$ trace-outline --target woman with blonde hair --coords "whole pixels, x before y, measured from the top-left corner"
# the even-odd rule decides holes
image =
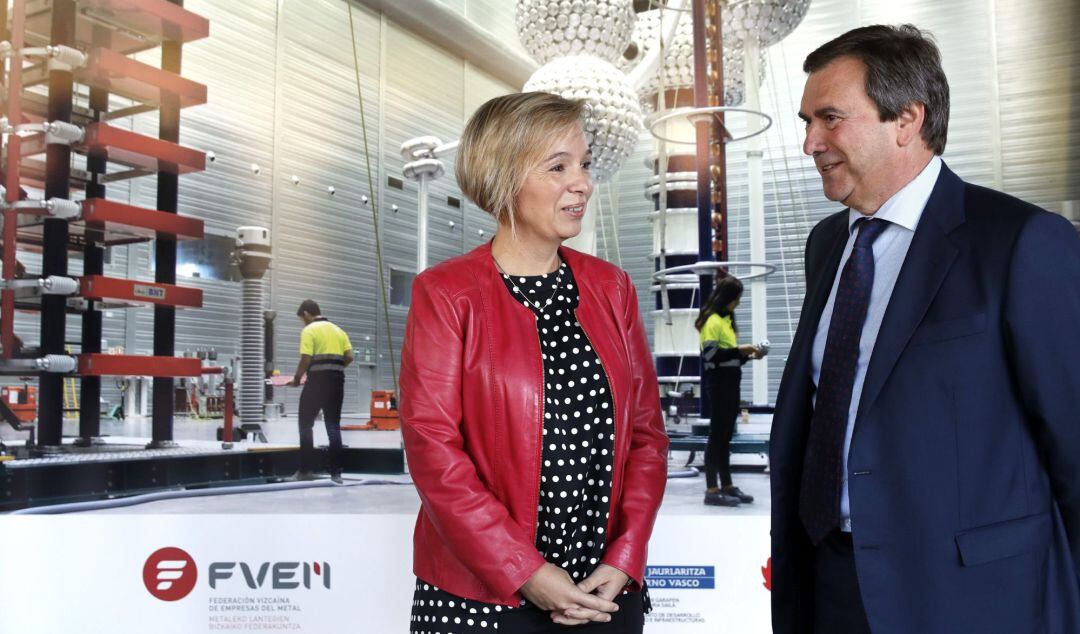
[[[422,502],[414,536],[414,571],[417,577],[410,631],[452,633],[561,631],[574,624],[596,632],[639,633],[648,603],[643,580],[647,545],[666,482],[667,440],[661,416],[656,379],[633,285],[628,275],[611,264],[562,246],[563,241],[578,234],[593,187],[589,171],[591,155],[582,127],[582,103],[542,92],[503,95],[482,105],[467,124],[458,151],[456,170],[461,191],[499,222],[491,242],[424,271],[415,279],[403,348],[400,388],[403,436],[411,474]]]

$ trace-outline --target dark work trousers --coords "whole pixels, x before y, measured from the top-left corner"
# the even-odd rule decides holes
[[[814,577],[815,614],[814,621],[814,634],[870,634],[870,629],[859,590],[851,534],[837,530],[831,532],[815,550]]]
[[[327,471],[332,475],[339,475],[341,471],[342,441],[340,427],[340,420],[344,391],[344,372],[332,371],[308,372],[307,379],[301,394],[299,404],[299,427],[301,450],[301,471],[314,471],[318,467],[313,440],[313,426],[318,413],[322,411],[329,444]]]
[[[549,613],[529,604],[519,609],[501,612],[498,623],[498,631],[516,634],[551,634],[567,632],[583,632],[591,634],[642,634],[644,623],[643,596],[641,592],[630,592],[616,597],[615,601],[619,606],[619,610],[611,615],[613,620],[606,623],[594,622],[573,626],[562,625],[553,622]]]
[[[740,388],[742,372],[740,367],[721,367],[708,370],[706,374],[707,387],[711,403],[710,430],[705,453],[706,482],[709,489],[717,487],[717,474],[723,487],[732,486],[730,462],[730,446],[740,408]]]

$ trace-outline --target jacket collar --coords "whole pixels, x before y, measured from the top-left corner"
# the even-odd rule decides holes
[[[492,255],[492,241],[490,240],[462,256],[470,263],[476,279],[482,291],[489,291],[493,288],[502,289],[503,285],[500,274],[494,262]],[[588,256],[566,246],[560,246],[557,251],[561,260],[567,263],[576,278],[589,274]],[[579,291],[583,288],[579,284]]]

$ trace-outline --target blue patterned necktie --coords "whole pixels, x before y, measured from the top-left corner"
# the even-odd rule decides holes
[[[799,513],[810,540],[817,546],[840,522],[840,503],[842,484],[842,453],[858,360],[861,335],[868,309],[874,278],[874,260],[872,245],[888,225],[889,221],[861,218],[854,225],[858,232],[853,249],[843,268],[836,295],[821,365],[814,409],[811,420],[801,479]]]

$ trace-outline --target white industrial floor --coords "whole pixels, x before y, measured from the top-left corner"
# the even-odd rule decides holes
[[[94,513],[157,514],[344,513],[413,514],[419,507],[419,498],[407,474],[389,476],[347,472],[345,486],[326,486],[329,482],[316,482],[312,487],[237,493],[155,501],[118,508],[88,511]],[[701,503],[705,486],[703,477],[670,478],[661,511],[664,515],[764,515],[769,513],[769,475],[762,470],[764,459],[756,455],[734,455],[732,461],[736,466],[735,483],[755,498],[755,503],[734,508],[708,507]],[[186,447],[216,448],[215,435],[221,419],[200,420],[176,418],[173,437]],[[137,442],[150,436],[150,419],[131,417],[125,421],[102,420],[101,434],[112,441]],[[392,448],[401,447],[401,433],[394,431],[342,431],[346,446]],[[299,442],[295,418],[285,418],[269,422],[263,426],[269,442],[275,445],[294,446]],[[750,423],[740,427],[743,432],[768,431],[768,417],[753,416]],[[0,440],[9,445],[19,444],[26,436],[4,426],[0,431]],[[682,471],[688,457],[688,452],[672,452],[670,464],[671,472]],[[326,435],[320,422],[315,425],[315,444],[326,444]],[[78,435],[77,421],[65,421],[64,436]],[[367,422],[356,416],[346,416],[343,424]],[[702,457],[699,451],[694,463],[701,465]]]

